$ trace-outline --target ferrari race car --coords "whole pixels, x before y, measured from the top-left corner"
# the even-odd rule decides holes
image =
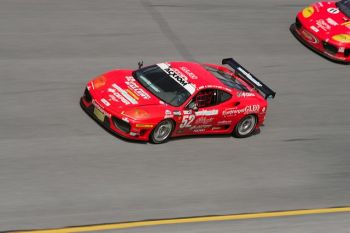
[[[337,2],[321,2],[315,3],[307,7],[298,13],[296,18],[296,22],[291,25],[290,29],[296,38],[309,48],[331,60],[343,63],[350,63],[350,0],[342,0]]]
[[[110,132],[128,139],[147,141],[154,143],[162,143],[171,137],[190,135],[217,134],[232,134],[238,138],[248,137],[264,123],[267,107],[267,98],[275,97],[275,92],[250,73],[233,59],[223,59],[222,64],[226,64],[232,68],[211,64],[203,64],[192,62],[173,62],[161,63],[134,70],[114,70],[106,73],[89,82],[80,101],[81,106],[89,115]]]

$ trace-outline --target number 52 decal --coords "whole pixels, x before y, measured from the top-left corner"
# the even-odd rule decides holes
[[[180,128],[188,128],[192,126],[191,123],[192,125],[192,123],[195,119],[195,115],[184,115],[182,121],[181,125],[180,123]]]

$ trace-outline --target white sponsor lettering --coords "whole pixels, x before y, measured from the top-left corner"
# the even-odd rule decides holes
[[[211,118],[201,117],[195,120],[195,124],[207,124],[213,122],[214,118]]]
[[[211,127],[214,125],[208,124],[206,125],[197,125],[193,126],[190,128],[191,130],[200,129],[206,129]]]
[[[182,86],[191,94],[193,94],[195,91],[195,87],[181,77],[172,69],[166,64],[164,63],[159,63],[158,66],[174,80]]]
[[[313,26],[309,27],[315,32],[317,32],[315,33],[319,32],[319,29],[317,27]]]
[[[247,78],[255,84],[260,87],[262,86],[262,84],[254,78],[253,78],[251,74],[247,72],[243,69],[240,67],[238,67],[238,70],[244,74]]]
[[[114,83],[113,82],[112,87],[113,87],[117,90],[129,101],[133,104],[137,104],[138,102],[124,90],[116,84]]]
[[[137,94],[135,95],[142,97],[144,99],[149,99],[151,98],[150,95],[148,95],[136,82],[135,84],[135,79],[132,77],[128,77],[130,76],[126,77],[127,81],[125,82],[128,86],[131,89]]]
[[[186,73],[191,79],[198,79],[198,77],[186,67],[183,66],[179,68]]]
[[[233,121],[227,120],[223,120],[216,123],[219,125],[230,125],[232,122]]]
[[[106,99],[102,98],[101,101],[101,102],[107,106],[107,107],[111,105]]]
[[[254,93],[244,92],[238,92],[237,95],[237,97],[252,97],[256,95]]]
[[[228,117],[244,113],[248,114],[251,113],[255,113],[259,111],[260,107],[260,105],[249,105],[242,109],[240,109],[232,108],[224,110],[222,114],[223,114],[224,117]]]
[[[181,116],[181,114],[182,116],[181,111],[175,110],[173,113],[174,116]]]
[[[108,91],[109,92],[113,93],[113,95],[109,95],[113,101],[114,100],[115,100],[116,97],[118,99],[126,105],[128,105],[131,103],[118,92],[114,89],[113,88],[109,88]],[[118,101],[119,100],[115,101],[118,102]],[[114,99],[113,97],[114,95]]]
[[[218,110],[216,109],[214,110],[203,110],[195,112],[195,115],[198,116],[209,116],[218,115]]]
[[[165,114],[164,118],[172,118],[173,116],[172,112],[169,110],[165,110]]]
[[[331,25],[336,26],[339,24],[331,18],[327,18],[326,21]]]
[[[192,126],[192,123],[195,119],[195,115],[184,115],[182,119],[182,122],[179,127],[182,128],[188,128]]]
[[[323,30],[326,31],[330,30],[331,28],[329,24],[324,21],[326,20],[320,19],[316,21],[316,25]]]

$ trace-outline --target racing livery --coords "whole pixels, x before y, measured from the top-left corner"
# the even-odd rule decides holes
[[[291,25],[290,29],[296,38],[309,48],[331,60],[343,63],[350,63],[350,0],[343,0],[336,2],[320,2],[312,4],[299,12],[296,18],[296,22]]]
[[[161,143],[172,137],[188,135],[211,134],[232,134],[237,137],[248,137],[264,123],[267,107],[267,98],[274,98],[275,92],[239,64],[232,58],[223,59],[222,63],[230,66],[230,68],[212,64],[204,64],[192,62],[167,62],[149,66],[135,70],[114,70],[101,75],[88,83],[80,102],[81,106],[89,115],[110,132],[128,139],[148,141],[155,143]]]

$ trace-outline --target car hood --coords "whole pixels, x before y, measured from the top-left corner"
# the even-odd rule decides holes
[[[144,108],[164,106],[165,103],[152,94],[133,78],[131,70],[117,70],[115,71],[111,71],[104,74],[89,82],[88,87],[95,101],[105,109],[111,112],[118,113],[127,111],[131,109],[137,109],[141,107]]]
[[[308,18],[310,28],[317,34],[324,38],[328,38],[332,39],[333,36],[345,34],[350,34],[350,20],[345,14],[340,11],[334,2],[319,2],[312,5],[314,11],[312,15],[304,18]],[[337,38],[336,36],[335,40],[339,42],[343,42],[341,35]],[[302,10],[301,15],[304,15],[304,12]],[[350,38],[349,41],[350,43]]]

